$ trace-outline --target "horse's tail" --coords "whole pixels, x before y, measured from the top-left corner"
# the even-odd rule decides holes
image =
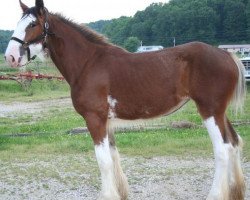
[[[237,66],[239,74],[237,84],[234,93],[232,101],[234,108],[237,114],[239,110],[242,112],[244,104],[244,102],[246,95],[246,89],[245,72],[245,68],[241,61],[240,61],[236,55],[231,53],[231,56]]]

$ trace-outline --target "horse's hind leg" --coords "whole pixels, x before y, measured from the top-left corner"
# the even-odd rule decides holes
[[[226,128],[227,126],[226,131],[231,134],[231,141],[234,141],[233,145],[229,152],[229,175],[228,173],[229,179],[229,194],[230,200],[234,200],[239,199],[237,200],[242,200],[244,199],[245,189],[245,184],[242,170],[241,165],[240,156],[243,143],[241,138],[234,130],[231,124],[227,118],[225,122]]]
[[[230,123],[224,115],[218,115],[214,114],[209,117],[205,117],[203,116],[205,125],[212,141],[215,159],[215,173],[213,182],[211,190],[207,199],[210,200],[244,200],[244,195],[245,187],[244,180],[240,163],[240,156],[241,140],[239,136],[235,132],[232,127]]]
[[[108,128],[109,143],[110,149],[111,154],[114,166],[114,170],[116,186],[118,190],[118,192],[121,198],[121,200],[126,200],[128,197],[128,184],[127,179],[124,173],[123,172],[120,162],[120,158],[119,153],[115,144],[114,129],[112,128]]]

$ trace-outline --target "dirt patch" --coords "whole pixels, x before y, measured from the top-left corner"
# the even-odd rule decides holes
[[[65,107],[72,107],[72,102],[70,98],[64,98],[60,99],[57,99],[40,101],[36,102],[18,102],[6,103],[0,102],[0,117],[11,117],[9,118],[17,117],[24,114],[35,114],[39,115],[41,112],[46,111],[52,108],[60,108],[62,105],[65,109]]]

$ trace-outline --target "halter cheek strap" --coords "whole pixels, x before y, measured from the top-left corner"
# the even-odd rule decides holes
[[[32,57],[31,57],[29,45],[30,43],[25,42],[21,40],[20,39],[15,37],[11,37],[11,40],[13,40],[20,43],[21,45],[22,43],[22,47],[27,51],[27,57],[28,61],[34,60],[36,57],[36,55],[35,55]]]

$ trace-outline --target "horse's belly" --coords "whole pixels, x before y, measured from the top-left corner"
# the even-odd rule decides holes
[[[109,114],[110,118],[118,118],[127,120],[146,119],[154,118],[160,116],[164,115],[168,115],[179,109],[181,107],[190,99],[186,97],[182,97],[184,98],[176,99],[178,98],[173,98],[172,100],[166,99],[157,99],[156,97],[155,101],[151,102],[152,101],[146,102],[148,101],[134,102],[135,103],[129,102],[127,103],[117,102],[117,106],[110,110]]]

